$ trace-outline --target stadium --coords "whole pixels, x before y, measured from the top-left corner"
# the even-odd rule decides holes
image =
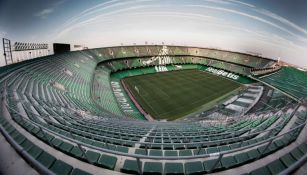
[[[47,174],[76,175],[99,174],[159,174],[163,175],[180,174],[194,175],[199,174],[306,174],[307,146],[307,72],[303,69],[283,61],[255,54],[208,47],[187,46],[171,44],[138,44],[79,49],[72,51],[69,44],[53,43],[54,53],[49,55],[48,44],[41,44],[16,42],[12,45],[10,40],[3,38],[3,50],[7,65],[0,68],[1,104],[0,130],[1,134],[0,148],[1,166],[0,174]],[[28,57],[28,51],[40,53],[30,59],[21,59],[20,53],[25,51]]]

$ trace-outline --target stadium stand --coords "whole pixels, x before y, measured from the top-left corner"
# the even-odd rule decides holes
[[[0,73],[1,103],[0,131],[5,138],[19,154],[25,160],[40,174],[119,174],[119,172],[130,174],[199,174],[219,172],[221,174],[268,174],[289,173],[293,172],[305,162],[307,153],[306,126],[307,113],[306,104],[299,100],[294,99],[289,103],[273,105],[279,89],[300,99],[307,97],[304,88],[307,84],[306,74],[291,68],[283,68],[279,71],[260,79],[277,88],[272,92],[269,104],[278,110],[261,110],[240,115],[222,116],[209,116],[197,121],[184,120],[168,122],[146,121],[139,115],[126,115],[117,100],[110,82],[114,79],[120,80],[122,77],[152,73],[162,70],[175,70],[179,68],[194,69],[213,67],[241,75],[249,75],[249,69],[269,66],[274,61],[263,58],[230,52],[198,48],[193,48],[174,46],[122,46],[73,52],[39,58],[1,68]],[[231,104],[243,107],[248,110],[265,97],[263,93],[266,85],[251,85],[240,93],[238,97],[224,106]]]
[[[110,72],[109,70],[102,66],[98,68],[95,71],[93,82],[92,93],[96,102],[104,109],[110,111],[110,112],[120,116],[121,115],[123,115],[122,111],[119,107],[113,93],[112,88],[110,83],[104,83],[106,82],[110,82]]]
[[[306,79],[307,73],[302,71],[298,70],[294,68],[285,67],[283,68],[277,72],[266,76],[260,77],[261,80],[268,83],[277,88],[282,90],[282,91],[286,92],[299,99],[306,98],[307,92],[307,88]]]

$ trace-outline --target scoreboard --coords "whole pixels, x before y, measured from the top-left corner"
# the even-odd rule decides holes
[[[57,43],[53,43],[53,46],[54,54],[64,53],[65,52],[69,52],[71,50],[70,45],[70,44]]]

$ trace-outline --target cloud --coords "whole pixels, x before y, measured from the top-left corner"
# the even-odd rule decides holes
[[[244,12],[238,11],[240,10],[235,10],[227,8],[220,7],[216,7],[204,5],[190,5],[188,6],[194,7],[198,7],[205,8],[222,11],[231,13],[239,15],[256,20],[257,21],[261,22],[276,28],[280,30],[293,36],[302,41],[305,41],[305,38],[289,30],[288,29],[281,26],[273,22],[266,19],[262,18],[259,16],[252,15]]]
[[[236,0],[228,0],[228,1],[242,5],[248,6],[249,7],[253,8],[256,7],[252,4],[247,3]]]
[[[2,38],[6,36],[7,34],[7,32],[3,31],[0,30],[0,38]]]
[[[104,2],[89,8],[81,12],[77,15],[69,19],[65,22],[62,24],[62,28],[68,27],[75,24],[76,23],[78,23],[78,21],[83,19],[84,18],[90,18],[90,16],[98,13],[102,13],[109,10],[109,9],[118,7],[131,4],[130,6],[137,4],[135,3],[144,2],[149,2],[153,0],[141,0],[129,1],[125,1],[121,2],[120,0],[112,0],[110,1]]]
[[[134,6],[133,8],[130,6],[126,7],[131,3],[130,1],[126,2],[120,2],[117,0],[115,0],[102,3],[90,8],[82,12],[77,16],[66,21],[62,27],[65,28],[58,33],[57,37],[61,36],[66,33],[73,29],[89,23],[95,21],[99,21],[99,18],[102,19],[112,14],[113,15],[125,11],[132,10],[141,9],[141,7],[145,8],[154,7],[154,5],[145,5],[145,4],[138,6]],[[268,20],[259,16],[253,15],[237,10],[229,8],[211,6],[207,5],[186,5],[189,7],[198,7],[211,9],[231,13],[249,18],[266,24],[270,26],[278,29],[293,36],[302,41],[304,38],[291,31],[286,28],[279,25],[270,20]],[[228,2],[208,0],[204,0],[207,2],[213,2],[218,3],[222,2],[226,4],[227,3],[235,3],[235,4],[247,6],[252,9],[258,9],[254,5],[241,2],[237,0],[229,0]],[[289,25],[295,26],[296,25],[288,21],[283,20],[283,18],[276,15],[267,11],[266,12],[266,16],[270,15],[271,18],[278,19]],[[108,12],[105,10],[113,7],[118,7],[119,9]],[[140,3],[149,2],[152,0],[140,0],[138,1],[133,1],[134,3],[138,2]],[[264,11],[257,10],[260,12],[264,13]],[[300,28],[303,33],[305,30]],[[93,14],[96,14],[93,18]]]
[[[43,19],[47,18],[49,14],[53,13],[54,11],[54,9],[52,8],[48,8],[44,9],[39,12],[33,15]]]
[[[290,21],[285,18],[274,13],[268,10],[259,8],[251,4],[239,1],[240,0],[228,0],[228,1],[239,4],[247,6],[254,11],[265,16],[275,20],[286,26],[288,28],[288,29],[284,28],[279,25],[276,24],[272,22],[269,23],[273,24],[272,26],[276,27],[283,31],[288,33],[296,37],[297,37],[297,39],[303,42],[307,42],[307,39],[304,37],[302,37],[295,33],[288,30],[289,29],[294,29],[300,32],[306,36],[307,34],[307,30]]]
[[[92,22],[97,21],[103,20],[113,15],[120,14],[125,13],[123,12],[135,11],[139,9],[142,9],[146,7],[154,7],[152,6],[139,5],[129,6],[125,7],[114,10],[107,11],[106,9],[113,7],[119,7],[117,6],[127,5],[133,2],[139,2],[152,1],[150,0],[140,0],[136,1],[126,2],[113,4],[106,6],[101,6],[97,9],[92,11],[86,10],[80,14],[83,14],[81,15],[76,18],[71,19],[67,22],[65,24],[65,28],[58,32],[54,38],[59,38],[70,31],[76,28],[87,25]],[[93,13],[95,12],[99,12],[98,13],[93,15],[88,15]],[[116,2],[116,0],[113,1]],[[104,9],[103,10],[103,11],[100,10]]]
[[[244,5],[250,7],[250,9],[252,9],[256,12],[271,18],[280,22],[289,27],[291,27],[307,35],[307,30],[302,27],[299,26],[281,16],[278,15],[268,10],[264,9],[258,8],[255,6],[251,4],[239,1],[240,0],[228,0],[228,1],[239,4]]]
[[[256,10],[257,12],[272,18],[280,22],[297,30],[307,35],[307,30],[306,30],[303,28],[299,26],[284,18],[271,12],[267,10],[262,9],[258,9]]]
[[[67,0],[62,0],[57,2],[53,5],[56,6],[57,6],[62,4]]]
[[[125,41],[132,43],[138,41],[143,42],[144,38],[154,41],[166,39],[176,44],[185,41],[188,45],[199,42],[202,47],[211,42],[213,47],[220,47],[237,51],[254,51],[275,58],[280,55],[284,55],[292,64],[297,60],[290,60],[295,49],[298,53],[294,56],[301,60],[302,56],[307,54],[303,50],[307,43],[307,39],[304,35],[307,31],[303,28],[274,13],[243,1],[235,0],[222,1],[208,0],[179,4],[172,6],[168,3],[159,3],[155,0],[137,0],[131,1],[112,0],[103,2],[79,12],[76,16],[69,18],[63,23],[52,34],[50,38],[57,40],[68,40],[75,41],[77,37],[81,41],[86,42],[95,47],[101,46],[102,42],[96,39],[98,36],[105,39],[106,43],[118,43]],[[160,30],[161,27],[166,26],[168,20],[170,26]],[[77,34],[84,31],[84,37]],[[195,34],[194,38],[189,38],[191,33]],[[173,37],[175,33],[183,37]],[[184,23],[191,27],[185,28]],[[175,23],[177,20],[179,24],[171,25]],[[166,34],[170,31],[175,31],[168,34]],[[132,36],[129,32],[134,32]],[[253,26],[254,22],[256,27]]]
[[[209,2],[219,4],[230,4],[230,2],[222,0],[204,0],[205,2]]]
[[[56,7],[64,3],[66,0],[60,0],[62,1],[58,1],[54,3],[48,8],[43,9],[37,13],[36,13],[33,15],[42,19],[44,19],[49,18],[47,17],[55,11]]]

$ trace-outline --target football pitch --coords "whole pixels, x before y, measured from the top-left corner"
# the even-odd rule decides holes
[[[149,113],[153,118],[158,120],[161,119],[174,120],[196,111],[200,109],[203,105],[208,103],[240,87],[239,83],[214,75],[202,71],[194,70],[183,70],[179,71],[163,72],[123,78],[123,81],[137,101],[147,113]]]

